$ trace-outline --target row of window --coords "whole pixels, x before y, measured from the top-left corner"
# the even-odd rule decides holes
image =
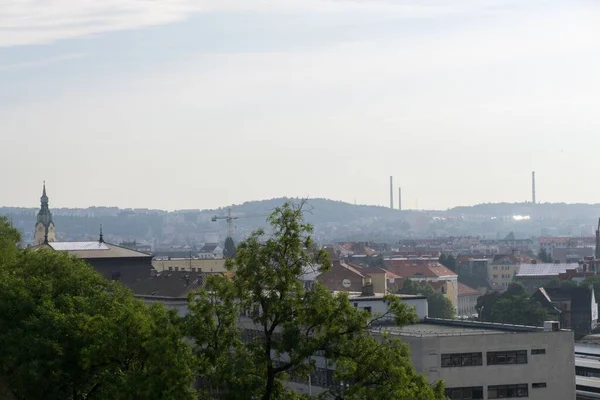
[[[464,353],[442,354],[441,359],[441,367],[455,367],[478,366],[483,365],[483,356],[481,352],[475,352],[473,353]],[[505,351],[487,352],[487,365],[527,364],[527,350],[519,350],[517,351]],[[545,349],[533,349],[531,354],[545,354]]]
[[[516,398],[524,398],[529,396],[529,389],[528,384],[511,384],[509,385],[491,385],[487,387],[487,399]],[[477,387],[446,388],[445,395],[452,400],[479,400],[484,399],[484,389],[482,385]],[[546,382],[532,383],[532,389],[543,388],[547,387]]]
[[[592,377],[599,378],[600,376],[600,371],[599,369],[586,367],[576,366],[576,375],[588,377]]]

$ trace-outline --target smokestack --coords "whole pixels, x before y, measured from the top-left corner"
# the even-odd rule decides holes
[[[394,208],[393,201],[393,178],[394,177],[390,176],[390,208],[392,209]]]
[[[402,196],[401,187],[399,187],[398,190],[398,210],[402,211]]]
[[[536,205],[536,198],[535,181],[535,171],[532,171],[532,204]]]
[[[596,250],[594,254],[596,256],[596,260],[600,260],[600,218],[598,218],[598,229],[596,229]]]

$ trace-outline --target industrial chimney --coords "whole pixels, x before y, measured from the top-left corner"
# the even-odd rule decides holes
[[[393,201],[393,178],[394,177],[390,176],[390,208],[392,209],[394,208]]]
[[[398,190],[398,210],[402,211],[402,196],[401,187],[399,187]]]
[[[535,171],[532,171],[532,204],[536,205],[536,199],[535,182]]]

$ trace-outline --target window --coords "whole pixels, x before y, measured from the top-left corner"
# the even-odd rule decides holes
[[[600,376],[600,369],[585,367],[576,366],[576,375],[582,376],[599,378]]]
[[[487,352],[487,365],[494,365],[517,364],[527,364],[527,350],[520,350],[518,351]]]
[[[443,354],[441,356],[441,367],[460,367],[475,366],[479,366],[483,365],[482,360],[482,353],[481,352],[477,353],[465,353]]]
[[[546,354],[546,350],[544,349],[532,349],[531,352],[532,355],[542,354]]]
[[[493,277],[495,279],[497,279],[498,275],[496,274],[494,274]]]
[[[548,385],[544,382],[539,382],[541,383],[532,383],[532,388],[546,388],[547,386]]]
[[[515,384],[511,385],[500,385],[488,386],[488,399],[509,398],[519,398],[528,397],[528,384]]]
[[[364,311],[365,309],[370,315],[372,311],[372,308],[370,307],[364,307]]]
[[[445,391],[445,396],[452,400],[470,400],[483,399],[483,387],[473,387],[451,388],[447,388]]]

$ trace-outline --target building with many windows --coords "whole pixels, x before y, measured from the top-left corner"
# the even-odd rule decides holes
[[[443,320],[427,318],[420,323],[401,327],[383,327],[373,331],[373,335],[379,336],[385,333],[400,337],[410,346],[412,363],[418,372],[423,374],[432,382],[443,380],[448,398],[455,400],[515,399],[520,398],[539,400],[575,400],[574,349],[573,335],[571,331],[557,330],[557,323],[549,323],[547,328],[540,328],[500,324]],[[332,368],[326,366],[326,361],[314,356],[316,365],[320,366],[311,376],[309,389],[308,382],[293,382],[294,387],[305,393],[317,394],[325,387],[336,384]]]
[[[575,343],[575,360],[576,382],[576,400],[587,400],[600,399],[600,344],[594,343]]]
[[[495,255],[487,267],[488,271],[488,279],[492,285],[498,286],[501,290],[505,290],[512,282],[514,277],[518,273],[520,265],[520,261],[515,255]]]

